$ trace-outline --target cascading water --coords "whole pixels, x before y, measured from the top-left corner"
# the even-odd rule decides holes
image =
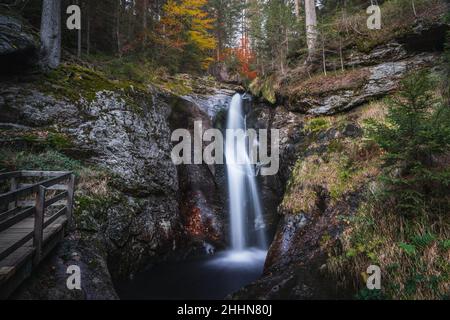
[[[230,218],[231,250],[200,258],[179,262],[163,264],[137,275],[134,279],[120,284],[117,288],[122,299],[221,299],[254,281],[262,274],[267,251],[267,246],[264,229],[264,223],[261,204],[256,179],[255,170],[250,160],[246,139],[242,140],[236,139],[234,144],[232,137],[226,136],[225,153],[230,203]],[[246,128],[246,123],[243,107],[243,99],[241,95],[236,94],[229,105],[227,129],[240,130],[244,133]],[[239,156],[239,161],[232,161],[234,156]]]
[[[231,101],[228,113],[226,142],[225,151],[228,185],[230,204],[230,229],[232,250],[237,251],[243,251],[251,247],[257,247],[262,250],[267,249],[267,244],[265,234],[265,228],[261,204],[257,186],[255,170],[249,154],[248,137],[244,139],[237,138],[240,132],[245,135],[246,131],[246,119],[244,115],[243,104],[243,99],[240,94],[236,94]],[[251,229],[248,222],[252,218],[254,222],[253,227],[257,235],[257,243],[251,243],[248,235]]]

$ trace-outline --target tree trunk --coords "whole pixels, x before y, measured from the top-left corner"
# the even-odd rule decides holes
[[[148,21],[147,23],[148,5],[148,0],[143,0],[143,35],[144,43],[147,39],[147,29]]]
[[[300,0],[294,0],[295,8],[295,14],[298,22],[300,19]]]
[[[415,17],[417,18],[417,13],[415,5],[414,0],[412,0],[411,3],[413,11]]]
[[[87,7],[87,11],[86,24],[87,22],[86,31],[86,52],[89,57],[90,54],[90,47],[91,49],[90,38],[91,27],[90,16],[90,2],[88,1],[86,5]]]
[[[41,49],[42,61],[41,63],[44,68],[49,68],[53,69],[59,66],[61,59],[61,0],[43,0],[43,1],[40,36],[41,38]]]
[[[305,7],[306,27],[306,31],[308,51],[308,60],[310,61],[314,59],[316,54],[317,48],[318,33],[317,32],[317,20],[315,4],[315,0],[305,0]]]
[[[78,39],[77,46],[77,57],[80,58],[81,58],[82,50],[82,29],[80,24],[80,29],[78,31],[78,36],[77,41]],[[77,2],[77,6],[78,4],[81,8],[81,1],[79,0]]]
[[[116,33],[117,49],[118,54],[120,57],[122,52],[121,48],[120,29],[120,22],[121,4],[121,0],[117,0],[116,22],[115,35]]]

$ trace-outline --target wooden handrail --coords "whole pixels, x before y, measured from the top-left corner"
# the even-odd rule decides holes
[[[72,172],[64,171],[20,171],[20,177],[56,177],[70,173]]]
[[[5,182],[9,184],[9,192],[0,194],[0,266],[0,297],[8,297],[20,284],[41,262],[64,236],[65,229],[72,219],[74,203],[75,175],[71,172],[17,171],[13,172],[0,174],[0,182]],[[36,183],[26,184],[32,181],[42,180]],[[30,202],[32,195],[34,199]]]
[[[15,172],[0,173],[0,181],[6,180],[11,178],[28,177],[55,177],[63,175],[69,173],[66,171],[13,171]]]
[[[0,181],[7,180],[12,178],[16,178],[21,176],[22,172],[20,171],[14,171],[16,172],[12,172],[4,173],[0,174]]]
[[[5,204],[7,208],[6,212],[0,212],[0,232],[7,230],[17,224],[34,215],[34,225],[32,230],[21,238],[15,243],[10,243],[0,249],[0,260],[6,257],[33,238],[34,257],[33,258],[34,264],[38,264],[41,260],[42,256],[43,236],[45,229],[53,223],[60,217],[65,214],[69,222],[73,211],[74,195],[75,175],[71,172],[63,172],[17,171],[15,172],[0,174],[0,180],[11,179],[11,191],[0,195],[0,204]],[[17,184],[17,178],[26,177],[48,178],[46,180],[32,184],[24,185]],[[66,199],[64,207],[50,217],[45,216],[46,209]],[[32,195],[35,194],[35,201],[30,203],[27,207],[20,207],[19,198]],[[46,195],[48,190],[57,190],[62,191],[47,200]],[[66,185],[62,185],[63,181]]]
[[[35,213],[35,207],[31,207],[23,210],[0,223],[0,232],[9,228],[19,222],[31,216]]]
[[[36,183],[30,186],[11,191],[7,193],[0,194],[0,203],[4,203],[11,202],[16,200],[20,197],[30,195],[39,192],[39,187],[41,186],[45,187],[49,187],[70,178],[72,174],[71,172],[67,172],[63,174],[63,175],[46,180],[42,182]]]
[[[60,201],[68,197],[69,193],[66,191],[65,191],[61,193],[53,197],[53,198],[46,201],[44,206],[47,208],[51,206],[59,201]]]

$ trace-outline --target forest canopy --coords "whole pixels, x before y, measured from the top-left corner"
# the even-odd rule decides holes
[[[305,60],[316,63],[324,73],[344,68],[345,52],[352,50],[366,52],[396,36],[418,20],[426,22],[441,16],[440,10],[445,10],[441,0],[397,0],[375,1],[381,7],[383,28],[379,30],[368,30],[366,24],[368,17],[366,9],[375,2],[362,0],[110,0],[100,1],[78,0],[61,0],[62,30],[62,46],[71,53],[85,60],[120,58],[144,63],[154,69],[163,68],[170,73],[203,73],[207,71],[214,74],[224,69],[245,81],[252,80],[259,75],[277,74],[281,78]],[[42,6],[45,1],[5,0],[0,6],[0,10],[12,11],[25,18],[37,31],[41,29]],[[81,8],[81,30],[68,30],[64,24],[67,17],[66,8],[74,3]]]

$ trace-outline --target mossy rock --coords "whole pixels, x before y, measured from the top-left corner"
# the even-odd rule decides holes
[[[83,99],[89,102],[95,100],[98,92],[109,91],[117,93],[130,105],[138,105],[134,98],[141,93],[145,94],[148,90],[144,85],[128,81],[110,80],[101,72],[78,65],[74,64],[63,64],[58,68],[40,76],[36,84],[39,90],[56,98],[70,101],[75,103]]]
[[[272,75],[265,78],[255,78],[249,86],[249,90],[254,96],[258,96],[263,98],[270,103],[274,105],[277,101],[276,94],[276,77]]]

